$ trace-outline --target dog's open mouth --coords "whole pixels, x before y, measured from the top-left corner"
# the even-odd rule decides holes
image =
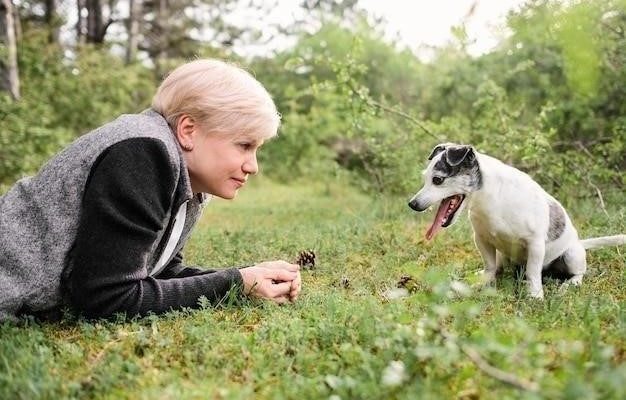
[[[441,229],[450,225],[455,214],[458,210],[465,198],[465,195],[459,195],[450,196],[442,200],[436,214],[435,219],[426,234],[426,239],[431,240]]]

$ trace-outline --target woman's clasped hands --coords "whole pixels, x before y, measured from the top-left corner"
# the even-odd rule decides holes
[[[239,269],[243,278],[244,289],[244,293],[249,296],[268,299],[280,304],[296,300],[301,290],[301,283],[300,266],[296,264],[292,264],[282,260],[276,260],[259,263],[253,266]]]

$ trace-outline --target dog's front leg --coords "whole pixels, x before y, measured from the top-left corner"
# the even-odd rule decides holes
[[[489,285],[495,282],[496,275],[497,271],[496,256],[496,250],[494,246],[488,241],[484,238],[477,234],[475,234],[474,237],[475,244],[479,251],[483,260],[485,267],[483,274],[483,282],[485,285]]]
[[[501,274],[504,265],[509,262],[508,258],[500,251],[496,249],[496,275]]]
[[[529,291],[530,296],[537,299],[544,299],[541,277],[543,266],[543,262],[545,255],[545,242],[542,240],[537,240],[528,243],[526,270],[526,277],[528,281]]]

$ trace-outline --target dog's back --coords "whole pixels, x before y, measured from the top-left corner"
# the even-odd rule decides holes
[[[483,186],[481,190],[474,193],[469,203],[470,218],[475,232],[491,242],[498,250],[506,254],[512,259],[520,262],[524,261],[528,244],[539,237],[545,238],[546,254],[544,265],[548,265],[564,251],[568,244],[577,234],[566,212],[559,202],[547,192],[527,174],[490,156],[478,152],[477,157],[483,179]]]

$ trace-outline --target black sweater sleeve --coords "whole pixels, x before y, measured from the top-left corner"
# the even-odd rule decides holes
[[[209,269],[202,269],[194,267],[188,267],[183,264],[183,257],[180,252],[175,255],[167,266],[158,274],[157,278],[163,279],[180,278],[217,272],[219,270]]]
[[[213,303],[223,298],[232,287],[242,287],[242,278],[238,269],[176,274],[166,277],[152,277],[148,276],[150,253],[158,234],[164,227],[168,210],[172,207],[173,195],[178,178],[169,164],[167,152],[164,144],[155,139],[137,138],[117,143],[106,150],[92,167],[83,198],[81,218],[74,247],[71,256],[72,269],[68,284],[70,304],[87,317],[108,317],[120,311],[130,316],[164,312],[185,307],[197,307],[199,297],[204,296]],[[181,272],[186,268],[180,263],[176,268]]]

